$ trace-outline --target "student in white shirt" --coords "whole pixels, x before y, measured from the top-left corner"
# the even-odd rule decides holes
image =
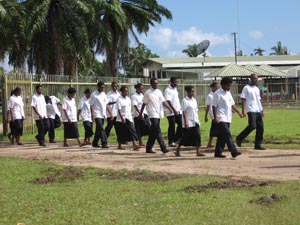
[[[60,99],[53,95],[50,96],[50,97],[53,108],[54,108],[55,114],[54,127],[57,128],[61,126],[61,113],[59,109],[58,110],[58,105],[62,106],[61,105]]]
[[[34,112],[34,116],[38,130],[38,134],[35,137],[37,140],[40,146],[46,146],[45,143],[45,135],[47,134],[49,127],[49,123],[47,113],[46,104],[44,96],[42,93],[42,86],[40,85],[38,85],[35,87],[36,93],[33,95],[31,105]]]
[[[85,135],[84,142],[85,145],[90,145],[91,143],[90,139],[93,135],[93,123],[91,114],[90,101],[91,91],[88,87],[84,92],[85,96],[81,99],[78,108],[78,112],[77,116],[79,121],[79,115],[81,115],[85,131]]]
[[[9,100],[7,102],[7,132],[8,132],[7,135],[9,140],[11,144],[14,144],[15,140],[15,127],[14,122],[12,118],[11,104],[14,96],[15,96],[15,89],[11,91]]]
[[[146,153],[156,153],[156,152],[152,150],[154,144],[156,139],[157,139],[158,142],[160,146],[160,148],[163,153],[167,153],[168,151],[165,143],[162,136],[160,125],[160,119],[163,118],[163,106],[164,106],[171,111],[162,93],[158,88],[158,82],[157,78],[151,78],[150,82],[151,88],[146,91],[144,95],[143,103],[139,116],[140,119],[143,119],[143,111],[146,105],[146,107],[151,123],[150,132],[146,146]]]
[[[48,132],[49,142],[52,143],[56,143],[55,138],[55,118],[56,114],[55,109],[52,103],[52,99],[48,96],[45,96],[46,106],[47,110],[47,114],[49,122],[49,128]]]
[[[148,115],[146,109],[144,109],[143,116],[143,120],[139,119],[139,114],[142,107],[144,95],[143,94],[144,87],[142,83],[139,83],[134,86],[136,91],[131,97],[132,104],[134,108],[133,107],[134,115],[134,124],[138,138],[139,142],[139,146],[145,146],[143,143],[142,138],[143,136],[148,135],[149,135],[150,125],[150,123]]]
[[[212,106],[213,96],[215,92],[219,89],[219,84],[216,82],[212,82],[211,86],[210,84],[211,92],[207,95],[206,102],[205,118],[205,122],[208,122],[208,113],[211,119],[211,125],[210,130],[209,139],[208,143],[206,147],[209,148],[215,147],[212,144],[213,137],[217,137],[217,132],[216,125],[213,120],[214,119],[213,114]]]
[[[120,95],[120,94],[118,91],[118,83],[115,81],[114,80],[111,84],[111,90],[107,93],[108,103],[110,110],[114,118],[113,120],[109,119],[107,120],[107,124],[105,128],[105,130],[107,138],[109,137],[112,127],[114,126],[116,131],[116,127],[115,124],[118,112],[117,110],[116,103],[117,100]]]
[[[235,103],[231,94],[230,89],[232,82],[231,77],[223,77],[221,81],[221,87],[215,93],[213,97],[213,105],[214,121],[217,125],[218,132],[218,136],[216,145],[215,150],[215,157],[220,158],[225,158],[226,156],[221,154],[225,143],[226,145],[227,143],[228,149],[231,153],[232,157],[234,158],[241,154],[241,153],[237,151],[236,147],[234,144],[232,136],[229,128],[232,120],[232,112],[237,112],[241,119],[243,116],[238,110],[235,106]]]
[[[24,103],[20,93],[22,93],[21,88],[17,87],[14,90],[14,95],[11,96],[10,101],[10,105],[9,103],[10,108],[11,118],[14,124],[14,135],[16,139],[17,144],[19,145],[23,145],[23,143],[21,141],[21,137],[23,134],[23,122],[25,118],[24,107]]]
[[[63,146],[66,147],[70,147],[67,143],[67,139],[77,139],[78,145],[81,146],[80,135],[79,135],[77,119],[77,111],[76,102],[74,98],[76,93],[76,89],[72,87],[71,87],[67,90],[67,94],[62,101],[62,108],[63,112],[62,115],[62,119],[64,127],[64,141]]]
[[[250,83],[245,86],[244,87],[240,96],[242,100],[242,113],[244,117],[246,116],[245,112],[247,109],[248,121],[248,126],[237,136],[236,141],[237,145],[240,147],[243,140],[256,128],[255,144],[254,149],[257,150],[266,150],[261,145],[263,140],[264,126],[263,119],[264,115],[263,108],[261,102],[260,90],[257,86],[258,80],[258,76],[255,74],[250,74]]]
[[[121,94],[119,98],[117,100],[116,104],[118,112],[116,122],[116,126],[118,145],[118,149],[126,149],[122,147],[122,143],[124,143],[128,141],[131,141],[133,145],[133,150],[135,151],[139,149],[139,146],[135,143],[138,139],[135,128],[134,128],[132,115],[131,112],[131,100],[129,96],[128,98],[128,87],[124,86],[122,86],[120,90]]]
[[[108,148],[108,145],[106,133],[104,129],[104,119],[107,118],[107,112],[109,113],[110,119],[110,120],[114,120],[114,117],[112,113],[108,104],[108,100],[107,96],[104,91],[105,90],[105,86],[103,82],[99,81],[97,85],[97,89],[91,96],[90,102],[92,117],[93,123],[95,120],[96,128],[96,129],[94,137],[92,144],[92,146],[97,148],[101,147],[98,143],[101,138],[101,142],[102,148]]]
[[[178,79],[174,77],[170,77],[170,85],[166,88],[164,92],[164,96],[168,104],[171,111],[167,110],[167,117],[169,125],[168,130],[168,142],[170,147],[176,147],[175,143],[179,141],[181,139],[182,135],[182,116],[180,102],[178,93],[177,88],[178,83]],[[175,124],[177,124],[176,133],[175,130]]]
[[[183,115],[183,120],[184,130],[182,138],[179,143],[175,153],[176,156],[181,156],[180,153],[180,148],[182,145],[185,146],[195,146],[196,148],[196,156],[205,156],[204,154],[200,153],[201,139],[200,126],[200,122],[198,114],[198,105],[196,99],[194,98],[195,92],[195,90],[193,86],[187,86],[186,85],[185,90],[187,92],[187,96],[182,100],[182,107],[181,107]]]

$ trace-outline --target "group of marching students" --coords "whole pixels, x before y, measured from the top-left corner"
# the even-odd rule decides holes
[[[164,108],[168,121],[168,146],[176,148],[174,154],[179,157],[181,146],[196,146],[196,156],[205,156],[200,151],[201,142],[200,127],[200,122],[198,114],[198,106],[195,96],[195,88],[189,85],[185,86],[186,96],[180,102],[177,87],[179,80],[171,76],[169,85],[163,92],[158,87],[158,81],[155,77],[150,80],[150,88],[144,92],[144,85],[139,83],[134,86],[136,92],[129,96],[128,86],[122,86],[118,91],[118,83],[114,81],[111,84],[111,90],[106,94],[105,89],[105,84],[101,81],[97,83],[97,88],[94,92],[88,88],[84,90],[84,95],[79,102],[78,108],[75,99],[76,89],[71,87],[67,90],[67,94],[61,102],[56,96],[44,96],[42,86],[38,84],[35,88],[35,93],[32,97],[31,105],[36,123],[38,133],[35,137],[40,146],[46,146],[44,136],[48,133],[50,143],[55,143],[55,129],[63,124],[64,132],[63,147],[69,147],[67,139],[77,139],[78,146],[91,145],[95,148],[107,149],[111,130],[114,126],[118,144],[118,149],[125,149],[123,145],[132,142],[132,149],[137,152],[142,146],[146,148],[146,153],[156,153],[153,148],[156,139],[163,153],[170,152],[162,136],[160,125],[160,119],[164,117]],[[245,116],[245,112],[240,113],[236,107],[230,91],[232,80],[228,77],[221,79],[221,88],[216,81],[211,84],[212,91],[207,96],[207,106],[205,112],[205,122],[207,122],[209,114],[212,120],[209,141],[206,147],[212,147],[212,137],[218,137],[215,149],[215,157],[225,158],[222,152],[226,143],[233,158],[241,154],[234,145],[229,128],[231,122],[232,112],[237,112],[241,118]],[[8,137],[12,144],[23,145],[21,138],[23,131],[23,120],[25,119],[24,104],[21,96],[22,91],[18,86],[12,92],[8,101],[7,114],[10,131]],[[81,141],[78,129],[78,121],[81,116],[85,132],[84,141]],[[148,138],[146,146],[141,139],[147,134]],[[242,136],[236,143],[241,146]],[[95,123],[96,130],[92,130]],[[59,104],[62,110],[58,109]],[[104,125],[106,119],[106,127]]]

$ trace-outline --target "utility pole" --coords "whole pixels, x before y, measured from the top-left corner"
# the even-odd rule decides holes
[[[234,37],[234,43],[235,57],[235,62],[237,65],[237,50],[236,41],[236,37],[237,33],[235,32],[232,33],[232,34]]]

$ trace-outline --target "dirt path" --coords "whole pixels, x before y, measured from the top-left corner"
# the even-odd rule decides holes
[[[146,154],[144,148],[137,152],[130,150],[131,146],[126,146],[126,150],[116,150],[116,146],[112,146],[107,150],[97,149],[87,146],[80,148],[73,144],[68,148],[63,148],[61,143],[48,145],[47,147],[40,147],[35,143],[27,143],[23,146],[12,146],[5,142],[0,142],[0,156],[9,156],[30,159],[45,159],[57,164],[72,166],[87,166],[103,168],[122,169],[144,169],[156,171],[179,173],[185,173],[205,175],[231,176],[238,177],[246,176],[258,179],[269,180],[300,180],[300,150],[298,149],[257,151],[247,148],[240,148],[243,154],[233,161],[230,156],[229,152],[224,153],[228,157],[224,159],[213,158],[213,150],[205,150],[205,157],[195,157],[195,150],[186,148],[182,152],[182,157],[175,157],[172,152],[167,155],[162,154],[157,148],[157,154]]]

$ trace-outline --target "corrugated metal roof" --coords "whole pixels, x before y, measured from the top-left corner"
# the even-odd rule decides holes
[[[267,71],[259,67],[252,65],[249,64],[244,66],[245,68],[250,70],[257,74],[257,75],[262,76],[272,76],[276,75],[277,77],[277,74],[272,73],[269,71]]]
[[[249,76],[254,72],[236,64],[230,64],[226,66],[220,69],[213,72],[206,76],[207,77],[227,77],[225,76],[232,77],[242,77]]]
[[[288,74],[274,67],[267,65],[264,64],[264,65],[259,66],[259,68],[260,68],[271,73],[272,75],[273,73],[272,77],[273,76],[277,75],[275,76],[287,77],[288,75]]]

